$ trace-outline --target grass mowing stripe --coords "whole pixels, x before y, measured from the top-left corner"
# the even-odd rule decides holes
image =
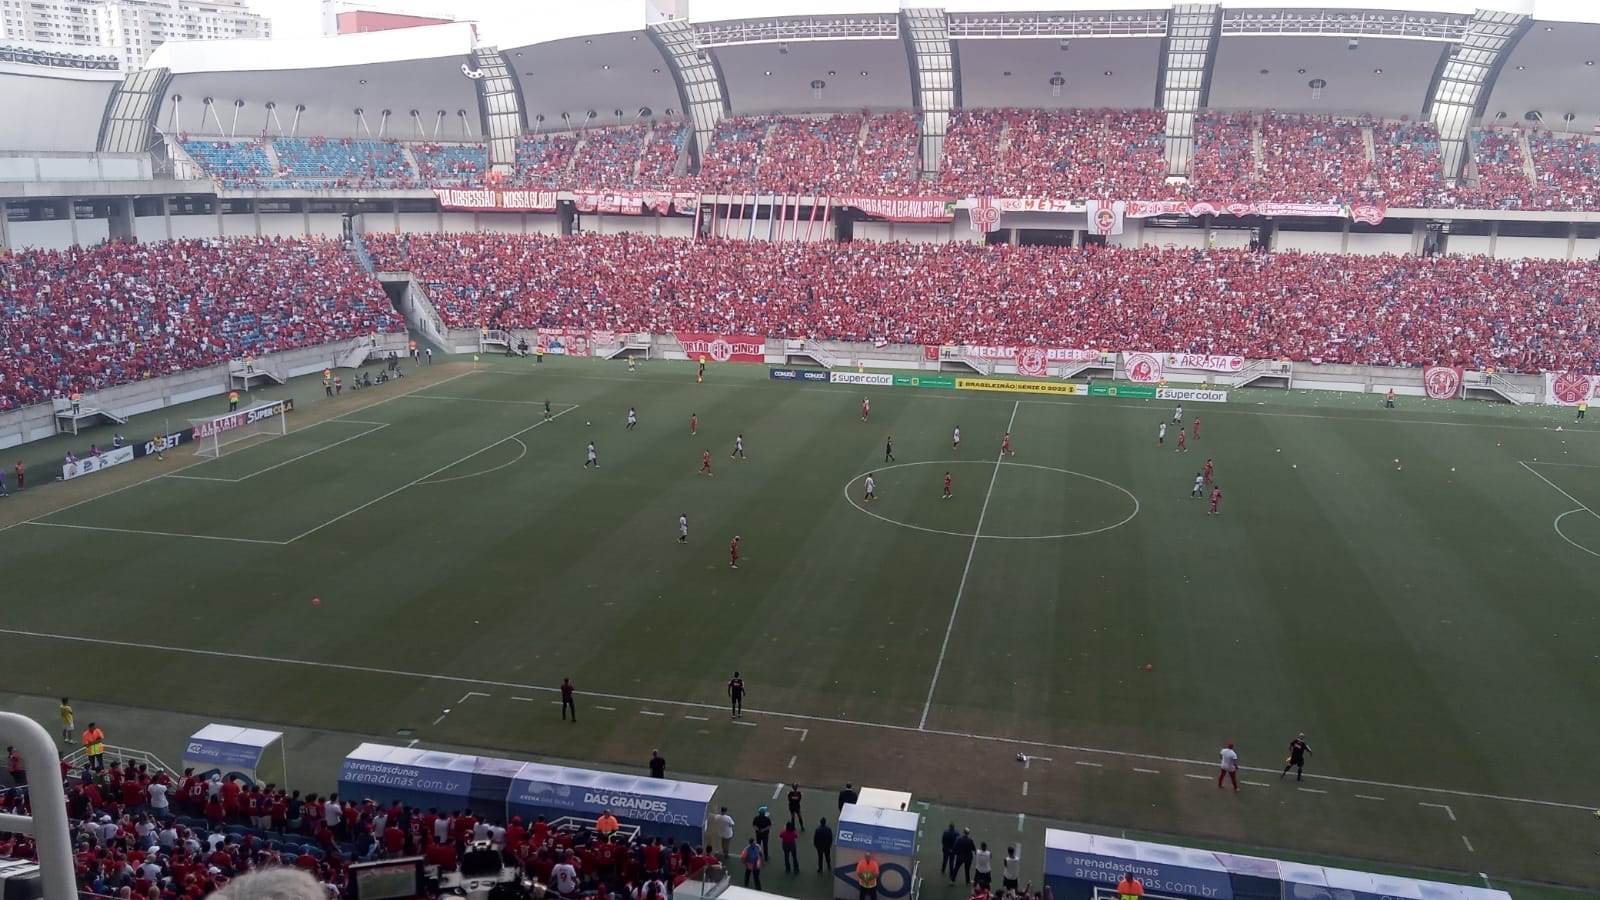
[[[292,658],[33,631],[0,627],[0,634],[56,641],[292,666],[468,685],[495,687],[553,694],[560,692],[558,687],[480,678]],[[924,729],[913,726],[876,721],[864,721],[745,707],[746,712],[753,715],[887,731],[919,733],[1006,745],[1110,756],[1119,758],[1215,768],[1215,761],[1177,757],[939,729]],[[1318,774],[1318,781],[1391,789],[1516,804],[1590,812],[1594,806],[1509,795]],[[652,698],[606,692],[584,691],[582,696],[643,704],[724,711],[726,704]],[[1279,773],[1277,768],[1240,765],[1240,772]],[[1210,780],[1210,775],[1185,774],[1186,777]],[[616,707],[595,705],[595,710],[616,711]]]
[[[918,725],[919,730],[925,728],[932,702],[939,680],[973,561],[982,533],[982,528],[1004,456],[1004,450],[996,456],[994,469],[973,534],[973,538],[959,584],[939,654]],[[1020,401],[1015,401],[1005,432],[1011,433],[1020,405]]]
[[[423,482],[459,464],[470,460],[495,447],[519,437],[578,408],[577,406],[571,406],[553,415],[548,419],[543,419],[513,434],[485,446],[365,503],[351,509],[290,539],[285,543],[293,543],[310,536],[344,519]]]

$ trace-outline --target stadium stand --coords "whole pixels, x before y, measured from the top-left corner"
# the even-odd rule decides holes
[[[186,137],[180,139],[181,147],[199,167],[225,188],[233,189],[275,186],[277,182],[275,166],[267,154],[264,142],[214,139],[193,139]]]
[[[261,239],[85,246],[65,251],[21,251],[0,261],[0,410],[222,362],[246,355],[261,355],[380,332],[397,331],[404,327],[376,281],[366,275],[341,243],[319,240]]]
[[[682,185],[682,181],[676,173],[690,129],[685,122],[662,121],[654,125],[644,149],[639,169],[639,187],[646,189],[658,190],[675,188]]]
[[[516,167],[511,182],[519,187],[536,187],[551,188],[564,187],[578,141],[576,136],[569,134],[539,134],[535,135],[525,135],[518,141],[516,149]]]
[[[488,166],[487,148],[483,143],[452,144],[422,143],[411,145],[412,154],[416,161],[422,183],[432,187],[466,187],[484,185]]]
[[[480,819],[469,810],[428,810],[367,799],[342,801],[335,795],[303,794],[269,785],[199,780],[189,771],[178,775],[115,759],[103,773],[79,772],[61,763],[81,897],[201,898],[245,873],[270,866],[293,866],[314,875],[336,897],[344,891],[349,863],[420,855],[445,873],[455,872],[472,841],[491,841],[504,861],[543,884],[551,884],[554,867],[564,859],[574,863],[582,896],[631,895],[667,897],[668,889],[720,863],[710,847],[676,846],[643,833],[629,841],[602,842],[586,828],[513,818],[510,822]],[[36,847],[25,835],[0,834],[0,859],[36,859]],[[0,793],[0,811],[24,815],[30,812],[25,790]],[[160,796],[163,809],[153,808],[153,797]],[[654,893],[646,885],[659,881]]]
[[[1535,207],[1533,188],[1526,170],[1526,158],[1520,143],[1520,128],[1509,131],[1490,129],[1474,129],[1472,133],[1473,159],[1477,176],[1476,184],[1462,193],[1469,202],[1465,205],[1501,209],[1526,209]]]
[[[1402,121],[1381,123],[1373,128],[1373,141],[1376,160],[1374,170],[1378,188],[1369,199],[1381,200],[1394,207],[1435,207],[1447,202],[1445,191],[1439,133],[1432,123]]]
[[[1580,211],[1600,208],[1600,149],[1588,137],[1544,134],[1530,135],[1528,143],[1537,180],[1534,197],[1535,205],[1542,209]]]
[[[1539,138],[1540,191],[1528,184],[1519,142],[1488,130],[1477,134],[1479,188],[1452,192],[1444,184],[1439,136],[1432,124],[1275,113],[1207,112],[1197,117],[1195,147],[1187,186],[1167,185],[1163,116],[1154,110],[957,109],[952,112],[937,190],[951,196],[1160,199],[1178,196],[1217,201],[1377,202],[1396,207],[1455,205],[1560,209],[1592,206],[1598,194],[1594,147],[1584,138]],[[518,143],[513,185],[554,189],[693,189],[710,193],[857,194],[895,197],[926,192],[919,176],[919,127],[915,113],[902,112],[814,117],[746,116],[719,121],[697,177],[677,173],[690,128],[679,122],[603,127],[572,133],[525,135]],[[316,138],[253,141],[183,138],[182,147],[208,175],[228,188],[284,189],[454,187],[482,185],[488,169],[482,143],[417,143],[408,145],[417,165],[414,173],[399,142]]]
[[[568,239],[530,236],[375,234],[368,241],[380,269],[410,270],[431,286],[431,299],[452,326],[472,328],[485,321],[505,327],[570,326],[653,332],[682,329],[858,341],[991,344],[1062,342],[1085,347],[1143,347],[1266,358],[1408,366],[1439,362],[1493,367],[1501,371],[1588,371],[1600,365],[1600,330],[1587,322],[1589,288],[1597,264],[1455,256],[1431,258],[1181,251],[890,244],[779,244],[588,235]]]
[[[960,109],[953,111],[945,143],[945,155],[941,183],[947,192],[961,196],[1056,197],[1064,198],[1109,197],[1152,200],[1172,194],[1165,186],[1164,117],[1154,110],[1090,110]]]
[[[278,138],[272,143],[279,159],[279,179],[304,183],[313,178],[324,182],[321,186],[345,189],[376,188],[401,188],[413,186],[415,179],[398,143],[394,141],[343,138],[342,139],[315,138]]]

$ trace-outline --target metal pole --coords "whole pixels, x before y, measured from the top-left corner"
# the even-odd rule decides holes
[[[28,786],[32,817],[0,816],[0,828],[33,835],[37,843],[44,900],[76,900],[77,893],[64,790],[58,767],[59,755],[51,736],[41,725],[19,714],[0,711],[0,738],[17,747],[36,776]]]

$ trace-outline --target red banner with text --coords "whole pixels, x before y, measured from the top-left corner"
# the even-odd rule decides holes
[[[675,332],[674,336],[690,360],[705,359],[712,362],[765,363],[765,338],[757,335],[726,335],[698,332]]]
[[[552,190],[454,189],[441,189],[433,190],[441,208],[454,210],[497,211],[516,212],[523,211],[551,212],[557,208],[557,192]]]

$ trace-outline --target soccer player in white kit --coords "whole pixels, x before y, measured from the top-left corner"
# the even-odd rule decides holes
[[[1172,421],[1181,425],[1183,417],[1182,405],[1180,405],[1175,408]]]
[[[598,468],[597,454],[596,447],[592,440],[587,445],[587,459],[584,467],[587,468],[591,466]]]
[[[1164,421],[1158,425],[1158,445],[1164,445],[1164,441],[1168,426]]]
[[[688,536],[688,523],[686,514],[681,514],[678,521],[679,535],[678,542],[686,545]]]
[[[869,473],[864,480],[864,502],[870,502],[876,499],[875,494],[875,480],[872,474]]]
[[[742,438],[742,434],[737,435],[733,451],[730,454],[730,458],[734,458],[747,459],[744,450]]]
[[[1194,483],[1191,494],[1191,498],[1202,498],[1204,493],[1204,477],[1203,473],[1197,473],[1195,477]]]
[[[626,430],[633,430],[637,423],[637,418],[635,408],[630,407],[627,414],[627,419]]]
[[[959,426],[954,427],[952,447],[958,451],[961,438],[961,432]]]

